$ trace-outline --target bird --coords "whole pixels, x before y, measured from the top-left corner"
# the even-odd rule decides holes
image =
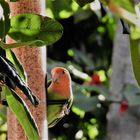
[[[60,67],[56,67],[51,70],[52,79],[46,84],[48,84],[47,93],[47,115],[48,127],[50,128],[54,126],[66,115],[68,115],[73,102],[73,98],[72,85],[71,77],[69,72],[66,68]]]

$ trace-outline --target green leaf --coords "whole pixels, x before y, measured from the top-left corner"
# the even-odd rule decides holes
[[[91,55],[87,54],[87,52],[85,52],[84,48],[83,50],[79,50],[75,48],[72,49],[74,53],[74,57],[73,55],[75,61],[77,62],[85,65],[85,68],[89,69],[93,69],[94,68],[94,64],[91,58]]]
[[[0,10],[2,15],[0,15],[1,16],[3,17],[0,17],[0,28],[1,26],[0,31],[0,38],[3,39],[4,39],[5,36],[9,30],[10,26],[10,18],[9,20],[10,11],[8,3],[3,0],[0,0]]]
[[[92,96],[94,97],[88,96],[90,95],[85,93],[85,89],[81,88],[82,86],[78,85],[80,84],[73,83],[73,92],[75,93],[74,96],[73,106],[75,106],[75,107],[80,109],[86,112],[95,110],[99,101],[97,96]],[[80,88],[78,87],[80,86]]]
[[[74,106],[86,112],[90,111],[94,111],[92,110],[96,109],[97,105],[99,102],[97,95],[96,97],[89,97],[79,92],[75,94],[74,97],[73,106]]]
[[[131,59],[133,69],[134,75],[139,86],[140,86],[140,28],[136,27],[131,27],[130,41],[130,45]]]
[[[99,95],[103,95],[105,98],[109,100],[110,99],[109,94],[109,89],[107,87],[100,85],[101,86],[93,85],[81,85],[83,86],[79,86],[79,90],[85,90],[89,92],[93,92],[94,91],[98,93]]]
[[[39,134],[38,129],[36,123],[29,110],[27,106],[24,101],[23,101],[21,97],[20,97],[11,89],[9,89],[6,85],[2,88],[4,88],[2,92],[4,92],[6,95],[6,99],[11,110],[13,111],[22,127],[24,130],[29,140],[39,140]]]
[[[18,32],[26,36],[30,36],[28,37],[38,34],[40,32],[41,22],[41,16],[40,16],[33,14],[29,14],[25,13],[23,14],[19,14],[15,16],[14,15],[11,19],[10,30],[10,32],[14,32],[16,33]]]
[[[0,30],[0,38],[3,39],[5,35],[4,24],[4,23],[3,19],[0,19],[0,27],[2,27]]]
[[[24,14],[19,14],[11,18],[11,27],[8,34],[19,43],[11,44],[7,44],[1,43],[0,45],[4,47],[7,47],[4,45],[9,45],[9,48],[13,48],[15,44],[15,47],[17,47],[25,45],[35,45],[40,46],[45,45],[49,45],[55,42],[61,38],[62,34],[63,28],[60,23],[52,19],[47,17],[43,17],[39,15],[28,13],[22,13]],[[11,45],[13,46],[10,47],[10,45]]]
[[[126,0],[128,1],[124,0],[117,0],[113,1],[115,0],[111,0],[108,2],[108,6],[110,10],[119,16],[124,19],[131,24],[134,25],[140,26],[138,11],[138,6],[137,9],[133,0]]]
[[[131,28],[130,32],[131,31],[130,37],[131,35],[131,39],[136,41],[136,40],[140,39],[140,27],[136,26],[131,26],[130,30]]]
[[[13,63],[17,70],[21,78],[26,82],[27,78],[26,80],[26,75],[23,67],[18,59],[13,52],[9,49],[6,50],[6,55],[9,60]]]
[[[0,122],[0,124],[1,126],[1,123],[5,123],[7,120],[7,110],[6,106],[1,106],[0,109],[0,118],[2,118],[2,122]]]
[[[41,30],[38,36],[38,39],[44,42],[43,46],[44,45],[49,45],[54,43],[60,39],[62,35],[63,29],[62,25],[58,22],[53,19],[46,17],[44,17],[42,21]],[[39,43],[38,45],[40,45]]]
[[[0,41],[0,45],[3,49],[7,50],[6,49],[18,48],[19,47],[28,45],[29,46],[30,45],[31,47],[34,43],[35,46],[35,44],[40,42],[40,43],[44,44],[44,42],[40,40],[31,40],[33,41],[29,41],[17,43],[7,44],[2,41]]]
[[[94,91],[99,92],[97,93],[102,93],[106,92],[105,87],[96,85],[83,85],[79,87],[80,90],[84,90],[82,89],[89,91],[89,92]]]
[[[6,78],[7,80],[5,81],[8,86],[13,89],[15,89],[15,87],[18,87],[28,98],[34,106],[36,106],[40,103],[39,102],[38,98],[33,95],[31,90],[30,89],[23,80],[18,73],[18,72],[13,64],[9,60],[5,58],[0,56],[0,65],[4,67],[0,67],[0,71],[2,75],[3,74]]]
[[[86,112],[80,109],[75,106],[72,106],[72,111],[76,114],[80,116],[82,119],[84,117],[85,113]]]
[[[133,0],[112,0],[114,4],[125,9],[126,10],[130,12],[135,13],[135,9],[134,8],[135,4]]]
[[[140,105],[140,90],[136,85],[129,84],[125,85],[125,87],[123,89],[122,94],[124,95],[128,102],[130,106]]]
[[[52,16],[53,17],[56,19],[67,18],[72,15],[74,11],[73,12],[73,8],[72,4],[76,3],[71,0],[57,0],[51,1],[53,0],[47,0],[46,9],[47,7],[46,11],[47,9],[47,13],[50,17],[49,11],[51,10]],[[75,5],[74,8],[76,8]]]
[[[87,4],[94,1],[95,0],[74,0],[82,7]]]

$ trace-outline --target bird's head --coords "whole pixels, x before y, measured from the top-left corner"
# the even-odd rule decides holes
[[[62,67],[56,67],[51,70],[52,77],[52,81],[49,87],[48,86],[48,90],[52,91],[66,98],[69,98],[71,96],[72,90],[71,83],[71,79],[70,74],[68,70]]]
[[[68,70],[62,67],[56,67],[52,69],[51,72],[52,76],[52,80],[54,84],[59,84],[64,83],[62,84],[66,83],[64,84],[70,84],[71,80],[71,78]]]

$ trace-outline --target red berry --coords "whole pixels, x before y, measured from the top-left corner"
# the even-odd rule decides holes
[[[91,77],[91,83],[90,81],[91,84],[100,85],[101,83],[101,82],[100,78],[98,74],[93,74]]]
[[[126,101],[122,101],[120,105],[119,111],[122,113],[122,112],[126,112],[126,111],[128,108],[128,102]]]

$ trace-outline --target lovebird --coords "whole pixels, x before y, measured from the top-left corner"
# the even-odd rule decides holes
[[[47,92],[47,116],[48,126],[49,128],[52,127],[58,123],[64,116],[69,114],[70,108],[72,104],[73,100],[73,95],[72,91],[71,78],[70,74],[68,70],[62,67],[56,67],[51,70],[51,72],[52,78],[48,85]]]

